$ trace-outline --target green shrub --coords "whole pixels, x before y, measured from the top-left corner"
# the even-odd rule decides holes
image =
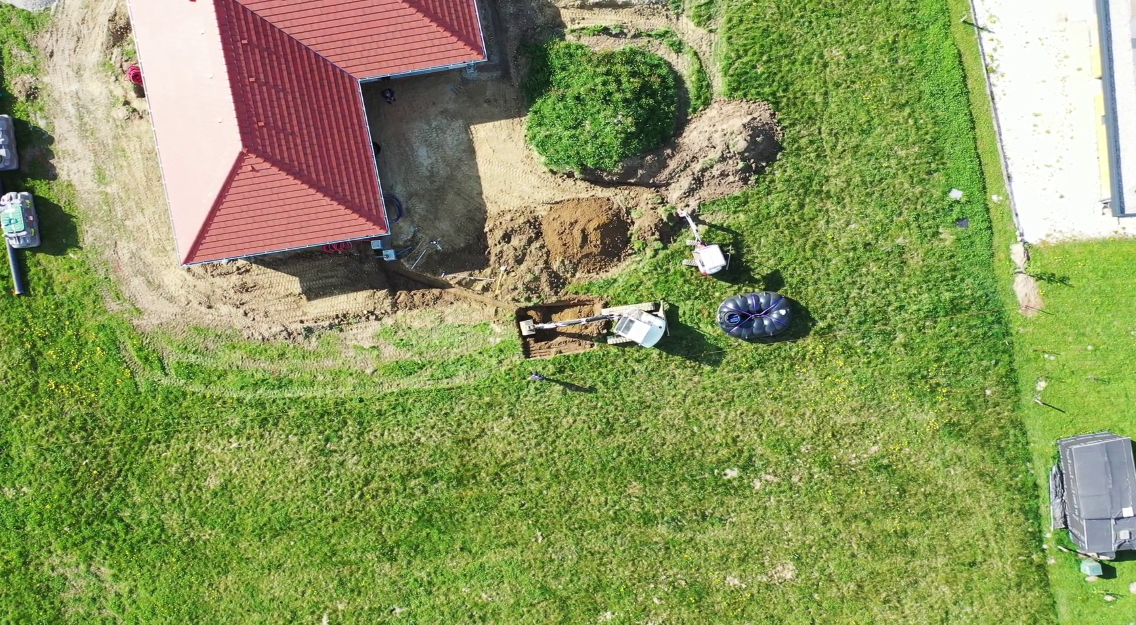
[[[632,47],[612,51],[594,52],[581,44],[553,41],[529,48],[530,71],[524,85],[525,94],[531,104],[526,132],[527,140],[553,170],[614,169],[623,160],[660,146],[673,135],[677,105],[677,81],[673,69],[660,56]]]

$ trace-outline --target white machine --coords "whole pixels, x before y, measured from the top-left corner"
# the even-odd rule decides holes
[[[688,240],[687,244],[693,248],[693,260],[683,260],[684,265],[697,267],[702,275],[709,275],[714,274],[728,267],[729,257],[722,252],[720,246],[708,244],[703,241],[689,211],[682,209],[678,209],[677,214],[686,220],[694,236],[694,240]]]
[[[652,302],[639,304],[602,309],[601,314],[589,317],[548,323],[536,323],[531,320],[523,320],[519,322],[521,336],[532,336],[540,329],[553,329],[570,326],[609,321],[613,322],[612,330],[613,336],[607,338],[607,344],[634,343],[646,347],[651,347],[658,343],[666,332],[667,326],[663,304]]]

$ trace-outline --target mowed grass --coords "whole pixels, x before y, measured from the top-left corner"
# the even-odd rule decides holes
[[[1125,329],[1136,301],[1131,264],[1136,258],[1136,245],[1131,241],[1098,241],[1033,247],[1030,271],[1040,278],[1047,311],[1030,320],[1022,317],[1011,289],[1014,267],[1009,257],[1009,246],[1015,239],[989,99],[983,81],[983,62],[972,26],[958,20],[952,28],[963,56],[975,119],[979,150],[987,182],[989,206],[994,218],[995,268],[1009,309],[1021,395],[1019,408],[1029,436],[1038,495],[1039,529],[1045,536],[1046,561],[1059,619],[1063,622],[1124,623],[1136,620],[1136,602],[1128,586],[1136,580],[1136,567],[1129,556],[1114,564],[1102,580],[1090,585],[1078,571],[1079,559],[1057,549],[1058,545],[1073,548],[1066,531],[1051,532],[1048,493],[1049,470],[1056,460],[1056,439],[1105,429],[1133,437],[1133,382],[1124,373],[1136,354],[1136,327]],[[950,0],[952,15],[968,17],[970,6],[965,0]],[[1056,409],[1038,405],[1035,399],[1056,400]],[[1038,392],[1038,382],[1044,382],[1043,392]]]
[[[963,77],[946,7],[939,0],[820,2],[781,1],[730,5],[722,24],[727,95],[772,101],[786,130],[783,155],[750,191],[705,207],[709,238],[732,246],[733,266],[723,280],[701,278],[679,264],[684,247],[648,250],[618,279],[580,287],[622,303],[663,297],[672,303],[672,334],[658,350],[611,348],[534,363],[520,362],[507,340],[477,351],[458,375],[410,388],[401,362],[446,362],[454,326],[417,330],[420,342],[438,349],[414,351],[414,332],[395,328],[384,338],[411,352],[365,378],[355,371],[315,380],[271,365],[331,355],[334,347],[280,348],[140,335],[102,304],[113,286],[98,276],[96,259],[81,248],[31,255],[32,299],[0,298],[0,614],[5,619],[49,622],[134,621],[525,622],[1029,623],[1053,620],[1025,435],[1014,413],[1018,398],[1008,321],[992,267],[990,222]],[[728,340],[714,327],[713,312],[724,296],[764,287],[778,288],[802,303],[790,341],[752,345]],[[69,197],[55,184],[36,188],[74,214]],[[573,386],[525,381],[531,368]],[[288,388],[299,377],[298,394],[260,392],[270,381]],[[1,36],[15,40],[31,33],[9,27]],[[963,203],[946,199],[951,187],[967,193]]]
[[[1030,319],[1016,318],[1014,324],[1022,382],[1022,410],[1030,437],[1034,472],[1039,485],[1048,484],[1048,472],[1056,460],[1056,439],[1105,429],[1128,437],[1136,437],[1136,379],[1130,374],[1136,353],[1136,241],[1100,241],[1033,247],[1029,271],[1045,280],[1041,285],[1046,312]],[[1054,561],[1049,572],[1062,621],[1126,623],[1136,618],[1136,595],[1129,592],[1129,584],[1136,583],[1136,560],[1129,555],[1114,563],[1105,579],[1087,584],[1078,569],[1079,561],[1074,555],[1058,551],[1056,545],[1073,547],[1064,531],[1055,532],[1044,541]],[[1044,511],[1044,522],[1049,523],[1047,491],[1042,487],[1038,504]],[[1105,601],[1106,594],[1114,597],[1116,601]],[[1036,397],[1050,406],[1036,404]]]

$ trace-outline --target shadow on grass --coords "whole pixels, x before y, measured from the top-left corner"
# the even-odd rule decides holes
[[[571,382],[550,377],[545,377],[540,381],[551,383],[559,386],[569,391],[581,393],[595,393],[597,388],[589,386],[582,386]]]
[[[61,256],[80,248],[78,227],[73,215],[64,210],[62,206],[50,199],[40,195],[35,195],[33,200],[41,231],[41,245],[35,248],[30,248],[28,252],[36,254],[45,254],[53,256]],[[26,179],[17,172],[6,172],[1,178],[3,188],[7,191],[22,191],[27,189]]]
[[[808,337],[817,324],[817,321],[806,306],[797,300],[790,298],[792,302],[793,317],[789,328],[784,332],[773,337],[751,340],[746,342],[758,344],[771,344],[797,341]]]
[[[73,216],[65,211],[62,206],[51,200],[41,196],[36,196],[34,200],[36,209],[42,229],[42,242],[40,247],[34,248],[33,252],[57,256],[62,256],[71,251],[79,249],[79,235],[78,228]]]
[[[663,352],[702,364],[716,367],[724,360],[725,350],[721,346],[710,341],[706,334],[695,328],[679,322],[679,309],[677,305],[670,304],[667,312],[668,334],[655,348]]]
[[[54,163],[55,154],[51,147],[55,141],[53,136],[46,130],[19,118],[13,118],[14,123],[17,147],[19,152],[19,170],[11,172],[15,184],[24,183],[28,180],[37,180],[54,181],[59,177]]]
[[[706,243],[719,245],[730,255],[728,267],[712,277],[723,282],[754,291],[779,291],[786,285],[780,269],[761,267],[760,262],[752,263],[745,253],[744,235],[729,227],[703,222],[707,230]],[[755,275],[755,271],[761,272]]]
[[[1068,287],[1072,286],[1071,280],[1069,276],[1055,273],[1056,272],[1037,272],[1028,274],[1036,280],[1040,282],[1051,284],[1055,284]]]
[[[6,101],[2,109],[6,114],[12,114],[19,160],[18,169],[0,173],[0,181],[5,192],[31,191],[31,181],[56,181],[58,176],[54,161],[55,155],[51,147],[54,143],[54,137],[46,130],[14,115],[10,101]],[[37,194],[33,199],[41,230],[41,245],[29,252],[60,256],[79,248],[79,235],[74,216],[65,211],[62,206],[52,200]]]
[[[1122,551],[1118,551],[1116,556],[1111,562],[1136,562],[1136,550],[1124,550]],[[1136,444],[1133,445],[1136,447]]]

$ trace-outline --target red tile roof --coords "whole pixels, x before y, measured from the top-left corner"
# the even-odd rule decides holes
[[[359,80],[485,60],[475,0],[205,0],[193,6],[215,13],[216,31],[200,26],[200,19],[211,19],[189,6],[185,17],[162,16],[169,0],[131,0],[132,15],[144,17],[135,27],[143,69],[152,46],[182,46],[150,53],[163,71],[179,70],[173,60],[187,46],[221,46],[227,83],[240,148],[234,159],[232,141],[217,141],[216,154],[169,154],[162,137],[169,137],[175,148],[187,145],[193,134],[226,137],[223,114],[212,127],[197,111],[207,103],[212,111],[220,104],[213,76],[191,77],[205,88],[173,93],[178,81],[159,82],[168,97],[151,99],[168,109],[152,111],[182,263],[192,264],[389,233],[359,85]],[[197,162],[218,164],[218,158],[233,164],[210,206],[201,203],[201,190],[191,188]],[[224,171],[210,165],[205,180],[219,182]],[[194,124],[176,131],[165,124]],[[177,162],[179,171],[165,170]],[[170,32],[172,25],[187,32]]]
[[[361,214],[347,205],[331,198],[268,161],[253,154],[245,154],[236,164],[224,194],[219,197],[188,256],[193,263],[263,253],[266,242],[274,250],[297,248],[329,242],[373,236],[387,232],[383,218]]]
[[[485,56],[475,2],[468,0],[240,0],[251,10],[359,79],[371,78],[482,60]]]

